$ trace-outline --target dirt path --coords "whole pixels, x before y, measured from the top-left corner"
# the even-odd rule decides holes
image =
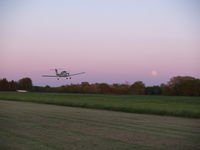
[[[60,150],[64,149],[75,150],[135,150],[133,149],[142,150],[196,150],[200,149],[200,119],[194,119],[148,115],[98,110],[49,105],[24,102],[6,101],[0,99],[0,149],[25,150],[31,150],[46,149],[50,150],[56,149]]]

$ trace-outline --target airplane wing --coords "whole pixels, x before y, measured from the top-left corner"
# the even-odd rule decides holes
[[[79,72],[81,73],[72,74],[71,73],[68,77],[77,75],[86,73],[84,72]]]
[[[57,77],[59,76],[51,75],[42,75],[42,77]]]

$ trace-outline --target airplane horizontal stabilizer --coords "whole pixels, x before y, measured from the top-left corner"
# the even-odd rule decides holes
[[[59,76],[51,75],[42,75],[42,77],[57,77]]]

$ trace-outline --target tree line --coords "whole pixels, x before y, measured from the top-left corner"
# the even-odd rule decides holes
[[[25,90],[32,91],[33,87],[34,87],[32,83],[32,80],[31,79],[27,77],[28,78],[23,78],[18,81],[13,81],[15,80],[8,81],[6,78],[0,79],[0,91],[12,91],[21,90]]]
[[[134,83],[130,85],[126,83],[124,84],[114,84],[110,85],[106,83],[93,83],[91,84],[87,82],[83,82],[80,84],[73,84],[56,87],[44,86],[46,87],[40,86],[33,86],[32,81],[30,78],[23,78],[18,81],[9,81],[8,82],[6,78],[0,80],[0,91],[8,91],[25,90],[35,92],[53,92],[74,93],[81,93],[102,94],[123,94],[144,95],[166,95],[187,96],[200,96],[200,79],[188,76],[178,76],[171,78],[166,84],[162,84],[158,86],[145,86],[145,84],[141,81],[137,81]]]

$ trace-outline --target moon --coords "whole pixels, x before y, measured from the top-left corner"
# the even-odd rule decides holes
[[[151,75],[153,76],[157,76],[158,72],[157,74],[157,71],[153,70],[152,72],[151,70]]]

